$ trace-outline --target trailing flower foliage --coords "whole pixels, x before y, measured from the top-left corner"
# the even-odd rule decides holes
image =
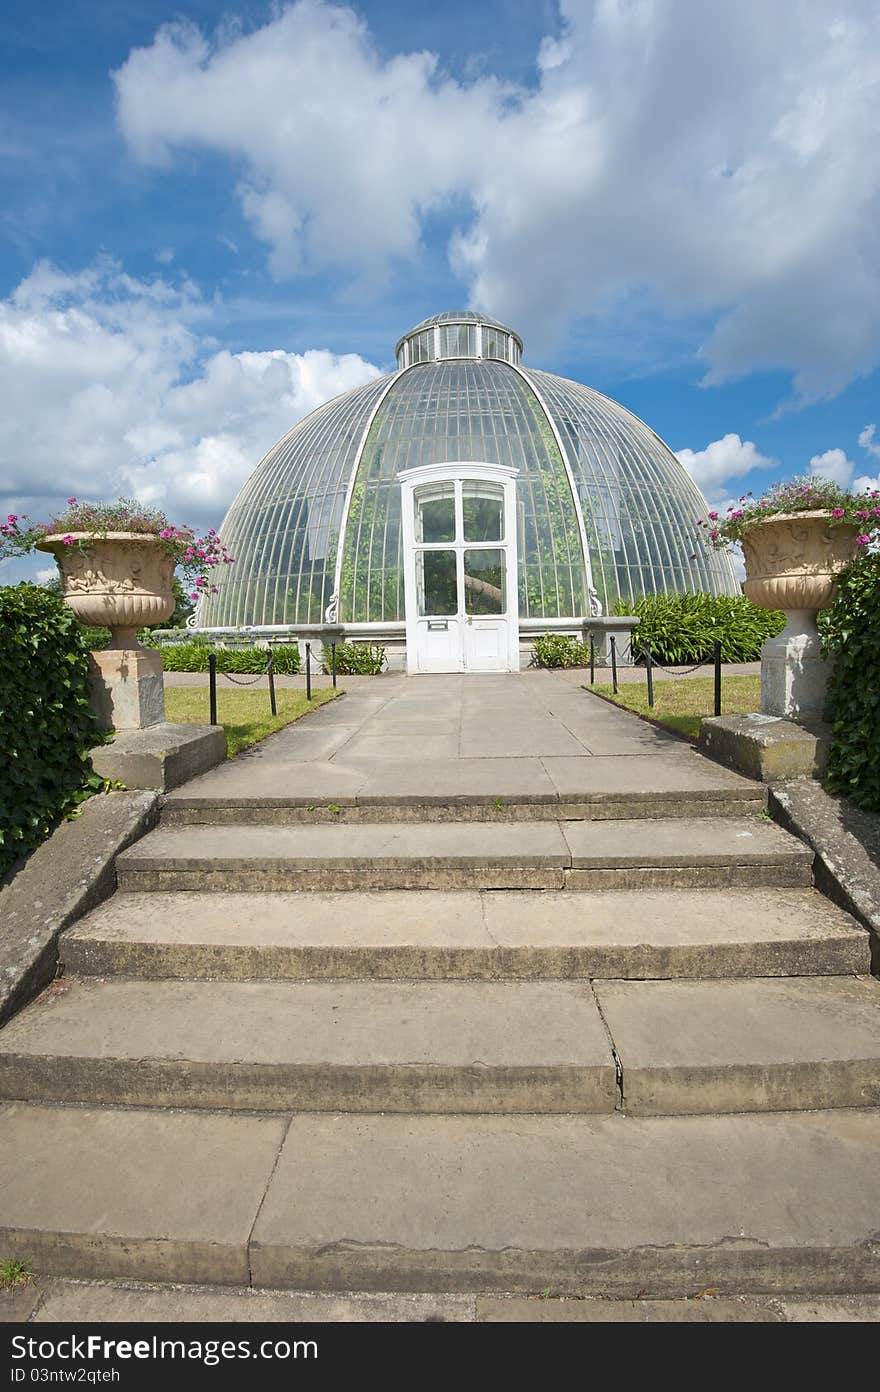
[[[728,506],[726,517],[712,510],[706,518],[696,520],[704,542],[712,549],[724,549],[743,538],[751,530],[774,515],[823,511],[827,513],[829,525],[857,525],[861,531],[856,540],[861,547],[868,546],[880,531],[880,491],[876,490],[856,495],[848,492],[832,481],[815,477],[799,476],[786,483],[775,483],[757,499],[750,493],[742,495],[737,503]]]
[[[743,596],[713,595],[697,592],[688,594],[662,594],[645,596],[635,601],[621,600],[614,606],[617,614],[637,614],[639,623],[630,640],[635,657],[643,657],[646,644],[650,644],[652,657],[661,664],[680,665],[708,660],[713,656],[715,640],[721,641],[722,662],[746,662],[759,660],[762,643],[782,630],[786,617],[780,612],[760,608]]]
[[[155,536],[167,553],[173,558],[194,601],[204,593],[217,593],[217,587],[211,583],[211,576],[216,567],[232,563],[234,559],[228,552],[213,528],[201,537],[189,526],[175,527],[161,511],[147,507],[134,500],[122,498],[111,504],[81,502],[71,496],[64,511],[46,523],[35,523],[25,515],[10,514],[0,525],[0,559],[30,553],[47,535],[60,536],[65,544],[87,553],[91,542],[114,532],[126,532]]]
[[[41,843],[59,820],[86,798],[108,786],[91,769],[88,751],[104,737],[89,706],[89,654],[80,623],[60,598],[37,586],[24,583],[0,588],[0,863],[0,878],[23,856]]]
[[[835,595],[821,625],[826,647],[833,658],[828,690],[828,712],[833,732],[828,764],[827,782],[831,790],[845,795],[865,811],[880,812],[880,554],[873,552],[860,555],[840,574]]]

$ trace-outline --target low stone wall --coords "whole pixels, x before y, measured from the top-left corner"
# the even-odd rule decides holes
[[[50,838],[34,851],[0,891],[0,1024],[54,977],[58,958],[57,942],[61,933],[116,890],[115,856],[149,830],[157,821],[159,797],[155,792],[113,792],[93,797],[83,804],[76,818],[60,823]]]

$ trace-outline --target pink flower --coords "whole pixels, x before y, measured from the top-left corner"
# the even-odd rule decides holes
[[[67,499],[67,504],[73,506],[77,501],[76,497],[71,497]]]
[[[711,539],[714,540],[718,539],[721,533],[716,529],[711,532],[710,535]]]
[[[836,519],[841,518],[845,516],[845,510],[842,508],[833,508],[832,511],[832,517]]]
[[[690,556],[690,560],[694,560],[698,558],[697,557],[696,553],[692,553]]]
[[[869,535],[863,534],[864,535],[859,535],[856,539],[857,544],[860,546],[866,546],[870,543],[871,539]]]
[[[708,518],[713,521],[717,521],[719,514],[715,511],[709,511]]]
[[[64,545],[74,545],[74,537],[68,534],[61,538]]]

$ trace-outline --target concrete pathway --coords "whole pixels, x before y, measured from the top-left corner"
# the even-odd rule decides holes
[[[687,743],[605,703],[582,688],[583,673],[535,671],[513,675],[393,677],[366,679],[337,700],[170,795],[169,805],[201,799],[279,798],[342,804],[377,799],[423,801],[428,797],[544,803],[617,792],[691,796],[701,792],[755,791],[755,785],[699,755]]]

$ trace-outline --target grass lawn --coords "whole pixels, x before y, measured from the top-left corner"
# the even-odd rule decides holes
[[[597,685],[590,689],[620,705],[641,715],[646,715],[665,727],[687,738],[696,739],[699,734],[701,718],[714,714],[714,677],[654,681],[654,708],[648,707],[646,682],[620,684],[617,696],[613,696],[611,685]],[[722,676],[722,714],[748,713],[760,709],[760,675]]]
[[[264,685],[258,689],[231,689],[218,685],[217,702],[218,722],[224,726],[229,757],[286,726],[341,693],[331,687],[314,690],[311,702],[307,701],[304,691],[280,688],[276,692],[278,715],[271,716],[268,691]],[[207,687],[168,687],[165,692],[166,719],[171,722],[205,724],[209,723],[209,691]]]

